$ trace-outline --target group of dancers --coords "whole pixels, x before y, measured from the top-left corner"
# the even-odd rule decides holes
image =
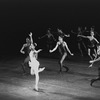
[[[25,70],[26,66],[29,66],[30,68],[30,73],[31,75],[35,75],[35,90],[38,91],[39,74],[39,72],[42,72],[45,68],[46,67],[40,68],[39,69],[40,64],[38,60],[38,53],[43,50],[42,49],[36,50],[35,48],[37,45],[37,43],[34,43],[33,40],[32,36],[32,32],[30,32],[29,37],[31,38],[26,38],[26,42],[22,47],[20,51],[22,53],[26,55],[26,57],[23,63],[22,62],[22,66],[24,73],[28,72]],[[64,65],[64,61],[67,55],[67,52],[69,52],[69,54],[73,56],[75,54],[71,53],[70,49],[69,49],[66,41],[64,41],[64,37],[70,37],[70,34],[68,34],[68,35],[64,33],[61,29],[57,29],[57,39],[55,39],[54,35],[51,33],[50,28],[49,28],[47,32],[44,36],[38,38],[40,39],[45,38],[43,37],[47,36],[48,40],[49,53],[52,53],[53,52],[58,48],[60,56],[61,56],[59,62],[59,67],[60,65],[59,72],[62,72],[62,69],[65,68],[67,73],[69,69],[69,68]],[[88,36],[83,35],[83,33],[87,31],[86,28],[83,30],[79,27],[78,28],[78,32],[74,32],[72,30],[71,32],[76,34],[78,39],[78,46],[81,53],[83,56],[81,48],[80,49],[81,42],[86,49],[86,47],[84,43],[82,38],[86,38],[89,39],[90,43],[90,45],[88,47],[88,55],[90,56],[91,60],[89,62],[92,64],[88,67],[92,67],[94,63],[95,62],[100,60],[100,56],[99,58],[100,52],[100,45],[99,41],[94,37],[95,33],[94,28],[91,28],[90,31],[90,35]],[[92,79],[91,82],[91,87],[93,83],[93,82],[99,80],[100,80],[100,66],[98,69],[98,77],[96,79]],[[56,43],[55,47],[53,48],[52,49],[52,44],[53,42],[51,41],[55,41]],[[93,51],[93,53],[91,56],[91,51]]]

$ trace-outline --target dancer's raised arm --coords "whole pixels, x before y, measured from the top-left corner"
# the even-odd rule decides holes
[[[30,35],[31,44],[33,44],[32,32],[30,32],[29,37]]]

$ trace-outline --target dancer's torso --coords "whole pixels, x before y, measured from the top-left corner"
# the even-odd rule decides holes
[[[26,57],[27,56],[28,56],[30,52],[30,45],[27,45],[24,49]]]
[[[65,42],[60,43],[59,41],[59,51],[61,54],[66,53],[67,53]]]
[[[89,47],[90,48],[94,48],[95,47],[97,43],[94,39],[90,39],[89,42],[88,48]]]

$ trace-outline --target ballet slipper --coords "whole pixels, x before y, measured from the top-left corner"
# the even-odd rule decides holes
[[[39,68],[39,70],[37,71],[42,72],[45,68],[44,66],[43,68]]]
[[[35,86],[34,90],[38,92],[38,86]]]

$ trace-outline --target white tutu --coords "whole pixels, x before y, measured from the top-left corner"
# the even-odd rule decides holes
[[[39,67],[40,64],[39,63],[34,57],[33,60],[32,58],[30,62],[29,60],[29,65],[32,69],[33,68]]]

